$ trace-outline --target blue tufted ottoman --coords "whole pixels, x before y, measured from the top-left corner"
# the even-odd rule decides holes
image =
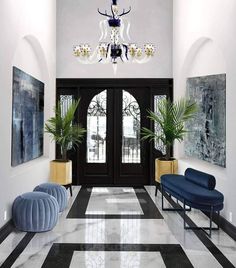
[[[36,187],[35,187],[34,191],[40,192],[44,192],[49,194],[56,198],[57,201],[59,205],[59,212],[62,212],[67,206],[68,199],[67,197],[67,193],[65,187],[62,186],[58,184],[52,183],[44,183],[42,184],[41,184]]]
[[[58,220],[59,207],[56,199],[50,195],[45,193],[39,192],[30,192],[21,195],[16,198],[13,204],[12,211],[12,215],[13,221],[17,229],[27,232],[42,232],[51,230],[56,224]]]

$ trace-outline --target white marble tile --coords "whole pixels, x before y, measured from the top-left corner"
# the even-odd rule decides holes
[[[142,215],[144,214],[140,205],[137,197],[133,188],[129,187],[124,188],[118,187],[106,187],[102,188],[94,187],[92,190],[91,197],[90,197],[86,212],[87,215],[95,214],[102,215],[120,215],[124,214],[137,215]]]
[[[17,259],[12,267],[16,268],[29,267],[41,267],[53,243],[58,241],[57,240],[60,234],[55,233],[52,231],[49,232],[41,233],[36,234],[30,242],[22,253]]]
[[[206,251],[194,250],[185,250],[185,252],[191,262],[194,267],[195,268],[214,268],[218,268],[222,267],[219,263],[214,257],[213,255]]]
[[[43,264],[48,252],[50,249],[49,247],[48,251],[43,254],[28,255],[24,254],[22,257],[20,254],[20,260],[17,259],[15,263],[10,267],[15,268],[38,268],[42,267],[42,263]]]
[[[9,255],[14,249],[17,245],[22,239],[25,235],[27,233],[23,232],[11,232],[7,237],[0,245],[0,265],[2,264]]]
[[[4,253],[0,252],[0,266],[1,266],[10,253]]]
[[[149,219],[81,219],[79,220],[67,220],[66,223],[57,226],[52,232],[55,233],[60,234],[59,241],[65,243],[134,243],[149,244],[174,243],[178,243],[163,220]]]
[[[70,268],[78,268],[76,267],[85,268],[121,268],[119,267],[126,268],[153,268],[160,267],[158,268],[166,267],[161,256],[160,252],[129,252],[105,251],[107,252],[101,251],[98,252],[90,251],[85,252],[79,251],[74,252],[70,266]]]
[[[0,244],[0,251],[1,253],[5,252],[9,252],[9,250],[13,250],[26,234],[25,232],[15,231],[13,231],[13,232],[9,234],[5,240]]]

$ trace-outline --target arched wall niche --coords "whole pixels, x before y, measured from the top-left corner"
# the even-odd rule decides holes
[[[24,37],[20,38],[17,44],[14,54],[12,62],[12,66],[14,66],[31,75],[44,83],[44,121],[50,116],[50,94],[49,90],[50,84],[50,78],[46,59],[45,54],[41,45],[39,41],[35,36],[31,35],[25,35]],[[44,134],[44,156],[49,158],[50,152],[50,141],[48,136]],[[19,169],[24,168],[25,165],[28,165],[28,163],[19,166]]]
[[[193,42],[188,51],[182,66],[178,80],[175,85],[175,92],[178,92],[179,95],[175,94],[175,100],[182,96],[186,96],[186,82],[188,77],[193,77],[210,75],[223,73],[227,73],[227,69],[226,62],[223,52],[216,42],[210,38],[206,37],[202,37]],[[184,143],[176,144],[175,151],[175,155],[179,158],[185,158],[184,149]]]
[[[180,89],[181,89],[182,93],[185,93],[186,85],[186,78],[196,76],[203,75],[207,75],[214,74],[222,72],[222,73],[226,73],[226,63],[225,58],[221,49],[211,38],[206,37],[202,37],[193,42],[189,49],[187,53],[182,67],[180,72],[178,85],[175,85]]]

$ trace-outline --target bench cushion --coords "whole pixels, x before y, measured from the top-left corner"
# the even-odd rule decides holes
[[[216,190],[210,190],[202,187],[186,179],[185,176],[171,174],[161,175],[161,183],[165,191],[166,190],[170,193],[177,198],[181,200],[186,199],[186,204],[199,209],[205,209],[210,206],[214,206],[214,210],[223,208],[223,204],[224,198],[223,194]]]
[[[215,188],[216,182],[215,178],[214,176],[197,170],[191,168],[187,168],[189,169],[186,169],[185,174],[186,179],[190,181],[207,189],[212,190]]]

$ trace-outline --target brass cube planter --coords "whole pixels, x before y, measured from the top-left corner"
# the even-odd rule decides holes
[[[55,183],[63,185],[67,185],[72,183],[72,161],[70,161],[64,162],[55,160],[50,162],[50,181]]]
[[[155,159],[155,181],[159,183],[162,181],[160,179],[162,175],[167,174],[177,174],[178,172],[178,160],[175,159],[167,161],[162,159]]]

